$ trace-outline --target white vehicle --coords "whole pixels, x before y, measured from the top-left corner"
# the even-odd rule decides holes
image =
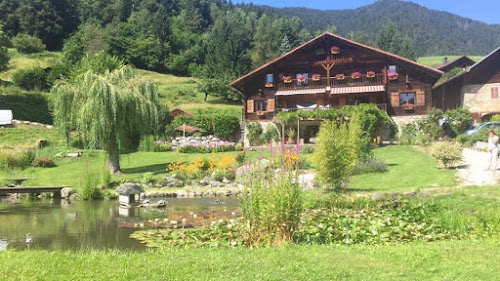
[[[13,117],[12,112],[11,110],[0,110],[0,126],[11,125],[12,125],[12,121]]]

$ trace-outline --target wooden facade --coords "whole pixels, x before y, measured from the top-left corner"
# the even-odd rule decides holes
[[[466,56],[462,56],[452,61],[447,61],[446,57],[445,60],[442,65],[441,65],[437,67],[436,68],[446,73],[456,68],[460,68],[465,70],[466,68],[475,64],[475,62],[471,59]]]
[[[464,107],[470,110],[477,121],[481,121],[483,118],[500,112],[500,101],[498,94],[500,87],[500,47],[466,71],[456,76],[442,84],[435,86],[433,90],[433,104],[442,109],[446,110],[460,107]]]
[[[252,121],[272,121],[277,113],[282,111],[309,110],[322,110],[363,103],[374,103],[391,115],[402,115],[425,114],[432,106],[432,86],[442,75],[442,71],[421,65],[415,62],[375,48],[360,44],[327,32],[302,45],[286,54],[260,67],[231,83],[232,86],[243,92],[245,99],[244,105],[245,119]]]

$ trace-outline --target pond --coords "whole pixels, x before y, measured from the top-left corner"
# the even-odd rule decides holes
[[[148,222],[161,221],[179,220],[186,216],[200,214],[216,214],[210,218],[215,220],[218,213],[230,212],[238,210],[239,202],[237,198],[223,197],[218,202],[216,198],[168,198],[168,204],[164,209],[156,208],[147,209],[141,208],[121,209],[118,201],[86,201],[70,202],[66,200],[52,200],[9,199],[0,197],[0,250],[11,249],[25,250],[29,249],[64,250],[95,249],[114,249],[140,251],[147,248],[143,245],[128,236],[136,230],[138,225],[142,226]],[[31,236],[31,242],[26,242],[27,236]]]

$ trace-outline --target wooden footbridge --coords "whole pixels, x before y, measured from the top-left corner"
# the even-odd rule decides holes
[[[25,193],[36,194],[47,193],[52,192],[54,195],[54,197],[60,197],[61,191],[64,188],[69,186],[15,186],[13,187],[0,187],[0,195],[10,193]]]

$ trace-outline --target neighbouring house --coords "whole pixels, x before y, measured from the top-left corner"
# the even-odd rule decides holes
[[[364,103],[373,103],[392,116],[409,116],[426,114],[432,106],[432,87],[442,75],[442,71],[422,65],[416,62],[385,51],[355,42],[328,32],[326,32],[230,83],[244,94],[244,121],[273,122],[279,112],[302,110],[322,110]],[[300,139],[304,139],[306,143],[317,131],[318,124],[313,124],[310,131],[305,123],[300,132]]]
[[[479,122],[493,114],[500,113],[500,100],[499,96],[500,80],[500,47],[462,73],[440,84],[436,85],[433,89],[433,103],[435,106],[445,110],[461,107],[469,109],[472,113],[475,120]]]
[[[442,71],[446,73],[456,68],[459,68],[465,70],[466,68],[475,64],[475,61],[466,56],[462,56],[452,61],[448,61],[448,57],[443,58],[443,64],[435,68]]]
[[[191,113],[180,108],[176,107],[170,111],[170,115],[172,119],[180,115],[189,116],[193,116],[195,115]]]

